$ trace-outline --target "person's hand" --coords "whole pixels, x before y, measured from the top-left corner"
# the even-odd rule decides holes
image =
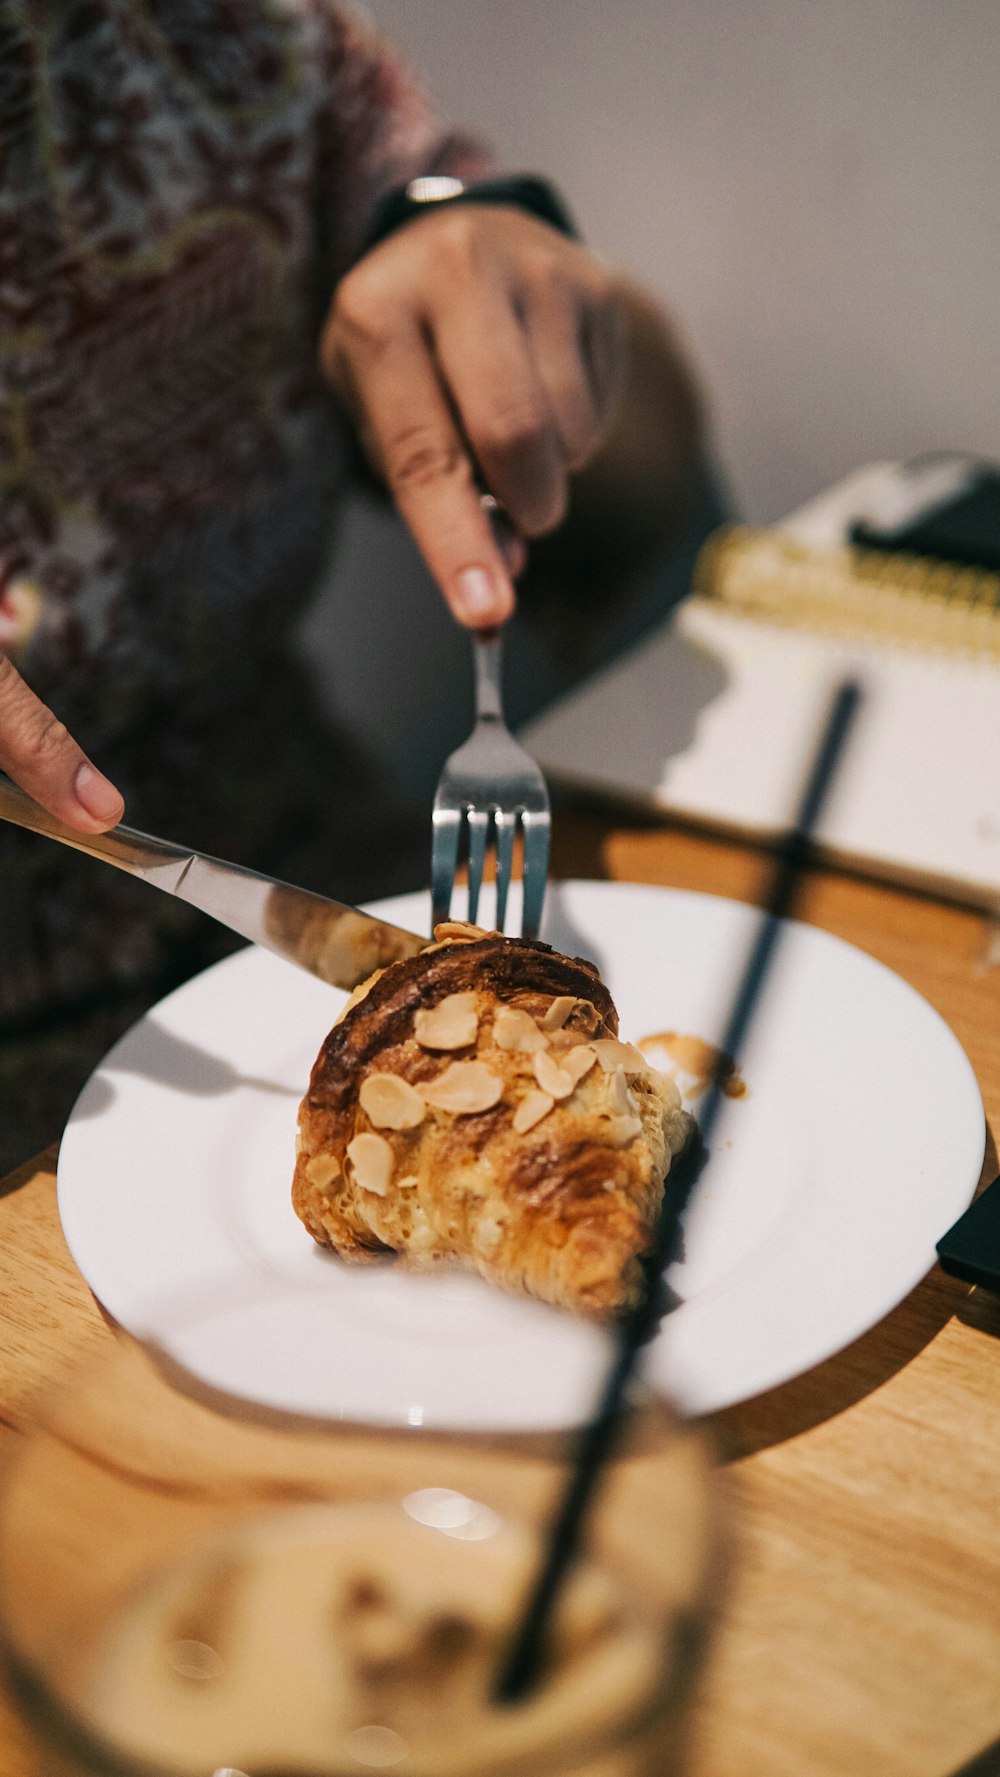
[[[103,832],[118,823],[124,810],[123,798],[110,782],[91,763],[66,728],[21,678],[8,656],[0,653],[0,767],[44,808],[71,827],[85,833]]]
[[[473,628],[505,622],[515,605],[511,574],[523,566],[524,552],[501,549],[479,499],[483,487],[496,497],[521,537],[536,537],[557,527],[566,510],[569,473],[589,460],[605,434],[623,376],[626,332],[617,279],[580,246],[529,215],[508,207],[471,205],[445,207],[413,220],[362,258],[338,285],[323,334],[320,360],[330,383],[353,419],[372,464],[382,476],[455,616]]]

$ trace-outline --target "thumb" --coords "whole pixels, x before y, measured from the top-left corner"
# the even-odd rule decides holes
[[[51,814],[82,833],[103,831],[118,823],[124,810],[123,798],[114,786],[96,769],[59,720],[23,680],[7,656],[0,654],[0,767]]]

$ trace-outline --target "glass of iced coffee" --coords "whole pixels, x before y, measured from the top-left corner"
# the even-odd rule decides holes
[[[418,1777],[668,1777],[683,1771],[685,1724],[718,1594],[721,1532],[714,1471],[705,1442],[652,1392],[635,1397],[616,1456],[598,1490],[580,1554],[557,1602],[535,1686],[513,1705],[495,1701],[496,1677],[538,1565],[573,1447],[573,1430],[522,1433],[332,1424],[266,1409],[207,1390],[140,1343],[118,1340],[42,1410],[7,1461],[0,1498],[0,1636],[7,1686],[30,1725],[44,1772],[149,1777],[351,1777],[377,1769]]]

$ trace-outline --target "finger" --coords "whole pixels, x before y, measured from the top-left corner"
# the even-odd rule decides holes
[[[426,340],[416,327],[397,334],[350,368],[352,387],[370,445],[400,511],[455,616],[469,627],[492,627],[507,621],[515,602],[511,576],[479,498],[468,450],[454,421]]]
[[[498,532],[494,524],[494,536],[510,578],[516,580],[527,566],[528,556],[527,548],[521,536],[509,526]]]
[[[601,428],[606,428],[625,385],[629,358],[629,343],[627,317],[623,303],[615,297],[588,302],[581,320],[580,334],[583,351],[589,373],[588,378]]]
[[[0,767],[49,812],[80,832],[105,831],[119,821],[125,808],[120,793],[91,763],[64,726],[28,686],[5,655],[0,655]]]
[[[575,292],[551,283],[526,291],[521,303],[532,359],[556,427],[565,464],[571,470],[582,466],[595,451],[604,430],[603,402],[598,399],[599,381],[592,373],[588,350],[585,342],[588,317]]]
[[[487,486],[505,508],[517,530],[528,537],[553,529],[565,514],[568,492],[566,456],[547,392],[537,372],[526,327],[519,321],[511,295],[491,283],[479,280],[467,300],[452,300],[430,317],[433,349],[447,393]]]
[[[493,495],[483,492],[480,496],[480,503],[488,519],[494,541],[500,552],[511,578],[515,580],[527,565],[527,549],[523,540],[514,528],[507,514]]]

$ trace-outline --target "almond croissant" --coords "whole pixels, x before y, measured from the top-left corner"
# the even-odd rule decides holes
[[[293,1195],[295,1210],[315,1238],[352,1263],[396,1253],[411,1267],[458,1259],[495,1284],[598,1319],[628,1308],[642,1285],[641,1256],[650,1244],[671,1159],[686,1143],[693,1125],[672,1082],[651,1068],[638,1050],[617,1041],[618,1019],[611,997],[592,965],[548,948],[454,923],[436,928],[436,946],[375,973],[353,996],[319,1053],[301,1109]]]

